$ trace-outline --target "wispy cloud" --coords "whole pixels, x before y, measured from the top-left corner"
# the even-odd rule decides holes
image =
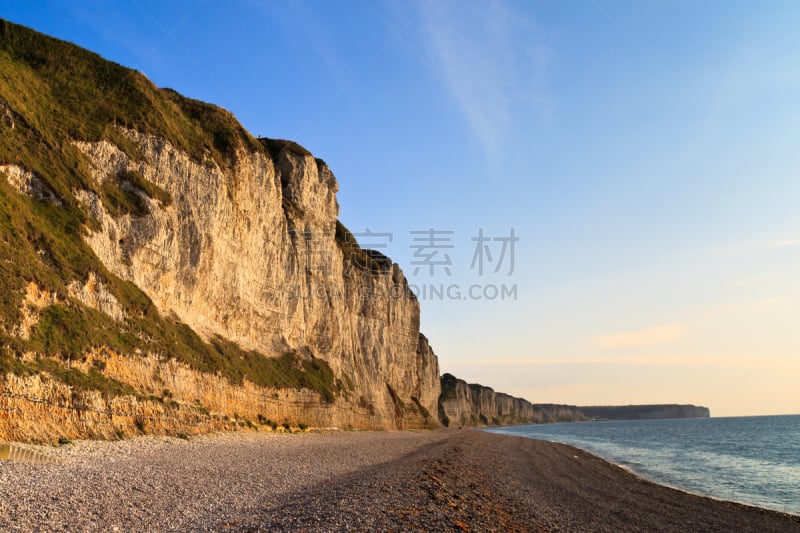
[[[546,106],[547,99],[543,90],[545,75],[552,55],[542,37],[543,33],[533,22],[502,1],[482,2],[456,2],[434,1],[421,6],[423,24],[430,37],[431,49],[447,88],[466,116],[471,128],[491,160],[498,156],[500,147],[512,134],[515,120],[533,105],[542,108]]]
[[[593,365],[608,365],[632,367],[693,367],[755,369],[777,368],[798,368],[795,358],[788,359],[779,357],[757,356],[743,356],[739,355],[725,356],[689,354],[658,355],[640,355],[601,357],[577,357],[555,358],[522,357],[508,358],[496,358],[459,362],[460,366],[465,368],[472,367],[484,368],[489,367],[511,367],[520,369],[528,367],[586,366]]]
[[[772,243],[766,247],[770,248],[782,248],[796,246],[800,245],[800,239],[790,239],[788,240],[784,240]]]
[[[678,323],[661,325],[640,330],[617,333],[595,336],[591,338],[592,343],[602,348],[610,348],[633,347],[648,346],[664,344],[674,342],[687,336],[690,330],[689,324]]]
[[[711,253],[716,256],[742,256],[774,252],[780,249],[786,249],[800,246],[800,239],[796,238],[790,238],[778,239],[766,237],[759,240],[753,240],[737,242],[719,246],[712,249]]]

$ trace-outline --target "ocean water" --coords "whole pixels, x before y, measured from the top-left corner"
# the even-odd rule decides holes
[[[650,480],[695,493],[800,515],[800,415],[775,416],[654,420],[604,421],[577,423],[561,423],[493,428],[486,431],[571,444],[625,467]]]

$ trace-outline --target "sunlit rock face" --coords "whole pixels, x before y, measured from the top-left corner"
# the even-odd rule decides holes
[[[99,184],[124,172],[136,172],[169,193],[172,200],[166,205],[143,194],[149,213],[145,216],[112,216],[94,193],[76,190],[76,195],[100,227],[85,239],[108,270],[143,289],[163,315],[176,317],[207,339],[222,337],[270,358],[290,352],[327,361],[339,380],[340,390],[326,424],[389,428],[435,426],[440,384],[437,358],[419,331],[419,305],[399,267],[385,257],[367,256],[341,232],[337,240],[337,180],[325,163],[309,154],[283,149],[275,153],[238,151],[230,168],[221,168],[211,159],[200,163],[162,139],[125,128],[124,135],[135,144],[142,156],[135,160],[109,141],[74,143],[91,162],[93,177]]]

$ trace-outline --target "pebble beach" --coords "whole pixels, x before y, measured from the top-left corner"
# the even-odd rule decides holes
[[[475,430],[439,430],[435,431],[267,433],[245,432],[211,434],[184,439],[148,436],[119,441],[81,441],[57,447],[27,446],[31,451],[48,458],[47,462],[0,461],[0,531],[557,531],[800,531],[800,517],[694,495],[648,482],[612,464],[573,447],[536,440],[490,434]]]

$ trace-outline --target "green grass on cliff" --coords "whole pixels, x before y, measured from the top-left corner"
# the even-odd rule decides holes
[[[165,138],[201,162],[210,155],[222,166],[229,163],[238,147],[243,146],[252,151],[263,150],[262,145],[242,127],[231,113],[219,107],[187,98],[170,89],[159,89],[141,73],[106,60],[98,55],[66,42],[45,36],[27,28],[0,20],[0,90],[11,108],[23,116],[52,148],[74,139],[92,141],[108,138],[116,124]]]
[[[112,216],[117,217],[127,214],[135,216],[143,216],[149,214],[149,209],[145,201],[138,192],[142,192],[149,197],[159,202],[162,207],[170,205],[172,201],[171,195],[153,183],[148,181],[137,171],[122,171],[112,179],[107,180],[101,187],[101,201]]]
[[[335,231],[335,242],[345,258],[358,270],[373,274],[377,274],[388,271],[392,265],[392,261],[381,253],[374,250],[365,249],[361,248],[355,237],[341,222],[337,220]]]
[[[121,147],[132,159],[142,158],[137,147],[120,134],[119,125],[163,137],[201,163],[230,167],[239,148],[267,153],[276,146],[255,139],[224,109],[181,96],[175,91],[157,88],[141,73],[112,63],[89,51],[0,19],[0,165],[14,164],[32,172],[59,197],[61,205],[22,196],[0,175],[0,371],[24,374],[43,371],[79,389],[93,388],[109,394],[130,393],[125,386],[102,378],[99,369],[85,374],[56,365],[52,361],[80,359],[88,348],[106,346],[132,356],[145,350],[177,359],[202,372],[218,373],[237,384],[245,378],[259,385],[317,390],[326,401],[332,401],[338,390],[333,372],[323,360],[292,354],[270,359],[222,340],[205,342],[185,324],[160,315],[144,292],[108,271],[82,238],[96,223],[83,212],[72,193],[76,190],[94,190],[112,215],[146,216],[147,206],[133,190],[141,191],[165,206],[172,201],[167,193],[134,172],[123,173],[99,186],[93,181],[87,161],[71,143],[75,140],[95,141],[106,139]],[[76,280],[85,281],[91,271],[97,275],[121,304],[128,318],[121,324],[69,297],[67,285]],[[21,322],[25,287],[31,282],[58,296],[59,304],[43,308],[28,340],[13,334],[13,327]],[[30,350],[42,356],[33,362],[23,362],[22,355]]]
[[[280,139],[273,139],[263,138],[259,140],[268,151],[273,158],[273,159],[277,159],[281,151],[286,150],[296,155],[303,156],[311,155],[311,153],[305,148],[293,141]]]

